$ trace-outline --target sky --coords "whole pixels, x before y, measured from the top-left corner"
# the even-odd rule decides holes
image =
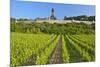
[[[24,2],[26,1],[21,1],[11,0],[11,6],[10,4],[11,8],[11,14],[10,12],[11,16],[11,17],[18,18],[23,18],[34,19],[38,17],[42,18],[46,17],[50,17],[51,13],[51,9],[54,8],[55,12],[55,16],[59,19],[63,19],[65,15],[66,16],[69,16],[67,17],[71,16],[75,16],[84,15],[90,16],[95,15],[95,6],[93,5],[83,5],[69,4],[65,4],[51,3],[36,2],[26,2],[28,1]]]

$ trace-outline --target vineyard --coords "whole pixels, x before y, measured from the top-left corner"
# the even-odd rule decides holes
[[[11,67],[20,66],[36,65],[45,64],[54,64],[69,63],[86,62],[91,62],[95,61],[95,35],[93,34],[78,34],[80,35],[76,34],[44,34],[46,33],[37,34],[25,33],[11,32],[11,58],[10,56],[11,60]]]

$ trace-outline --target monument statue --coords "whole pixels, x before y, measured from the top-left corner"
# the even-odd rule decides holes
[[[56,20],[55,13],[54,7],[53,9],[52,7],[51,13],[50,20]]]

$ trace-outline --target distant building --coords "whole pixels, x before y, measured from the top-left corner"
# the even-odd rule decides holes
[[[48,20],[48,18],[39,18],[39,17],[35,19],[35,21],[42,20]]]

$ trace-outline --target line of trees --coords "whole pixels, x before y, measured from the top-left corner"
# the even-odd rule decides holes
[[[69,17],[65,16],[64,19],[65,20],[72,20],[85,21],[95,21],[95,16],[90,16],[82,15],[80,16],[75,16]]]
[[[95,16],[90,16],[82,15],[80,16],[74,16],[70,17],[64,16],[64,19],[62,20],[72,20],[85,21],[95,21]],[[33,19],[21,18],[18,19],[14,18],[10,18],[12,23],[13,22],[16,20],[19,21],[24,21],[33,20],[37,20],[35,19],[39,20],[44,19],[42,20],[47,20],[49,18],[45,19],[47,18],[41,18],[37,17],[39,18]]]
[[[46,22],[40,23],[34,23],[36,22],[30,23],[26,23],[22,22],[20,23],[16,23],[12,22],[11,25],[11,32],[15,32],[30,33],[41,33],[54,34],[54,33],[57,34],[61,34],[59,33],[66,34],[94,34],[95,32],[95,23],[91,24],[79,23],[72,23],[60,24],[56,23],[52,24]]]
[[[11,16],[10,20],[11,22],[15,22],[16,20],[19,21],[26,21],[31,20],[33,19],[22,18],[18,18],[20,19],[12,18]]]

